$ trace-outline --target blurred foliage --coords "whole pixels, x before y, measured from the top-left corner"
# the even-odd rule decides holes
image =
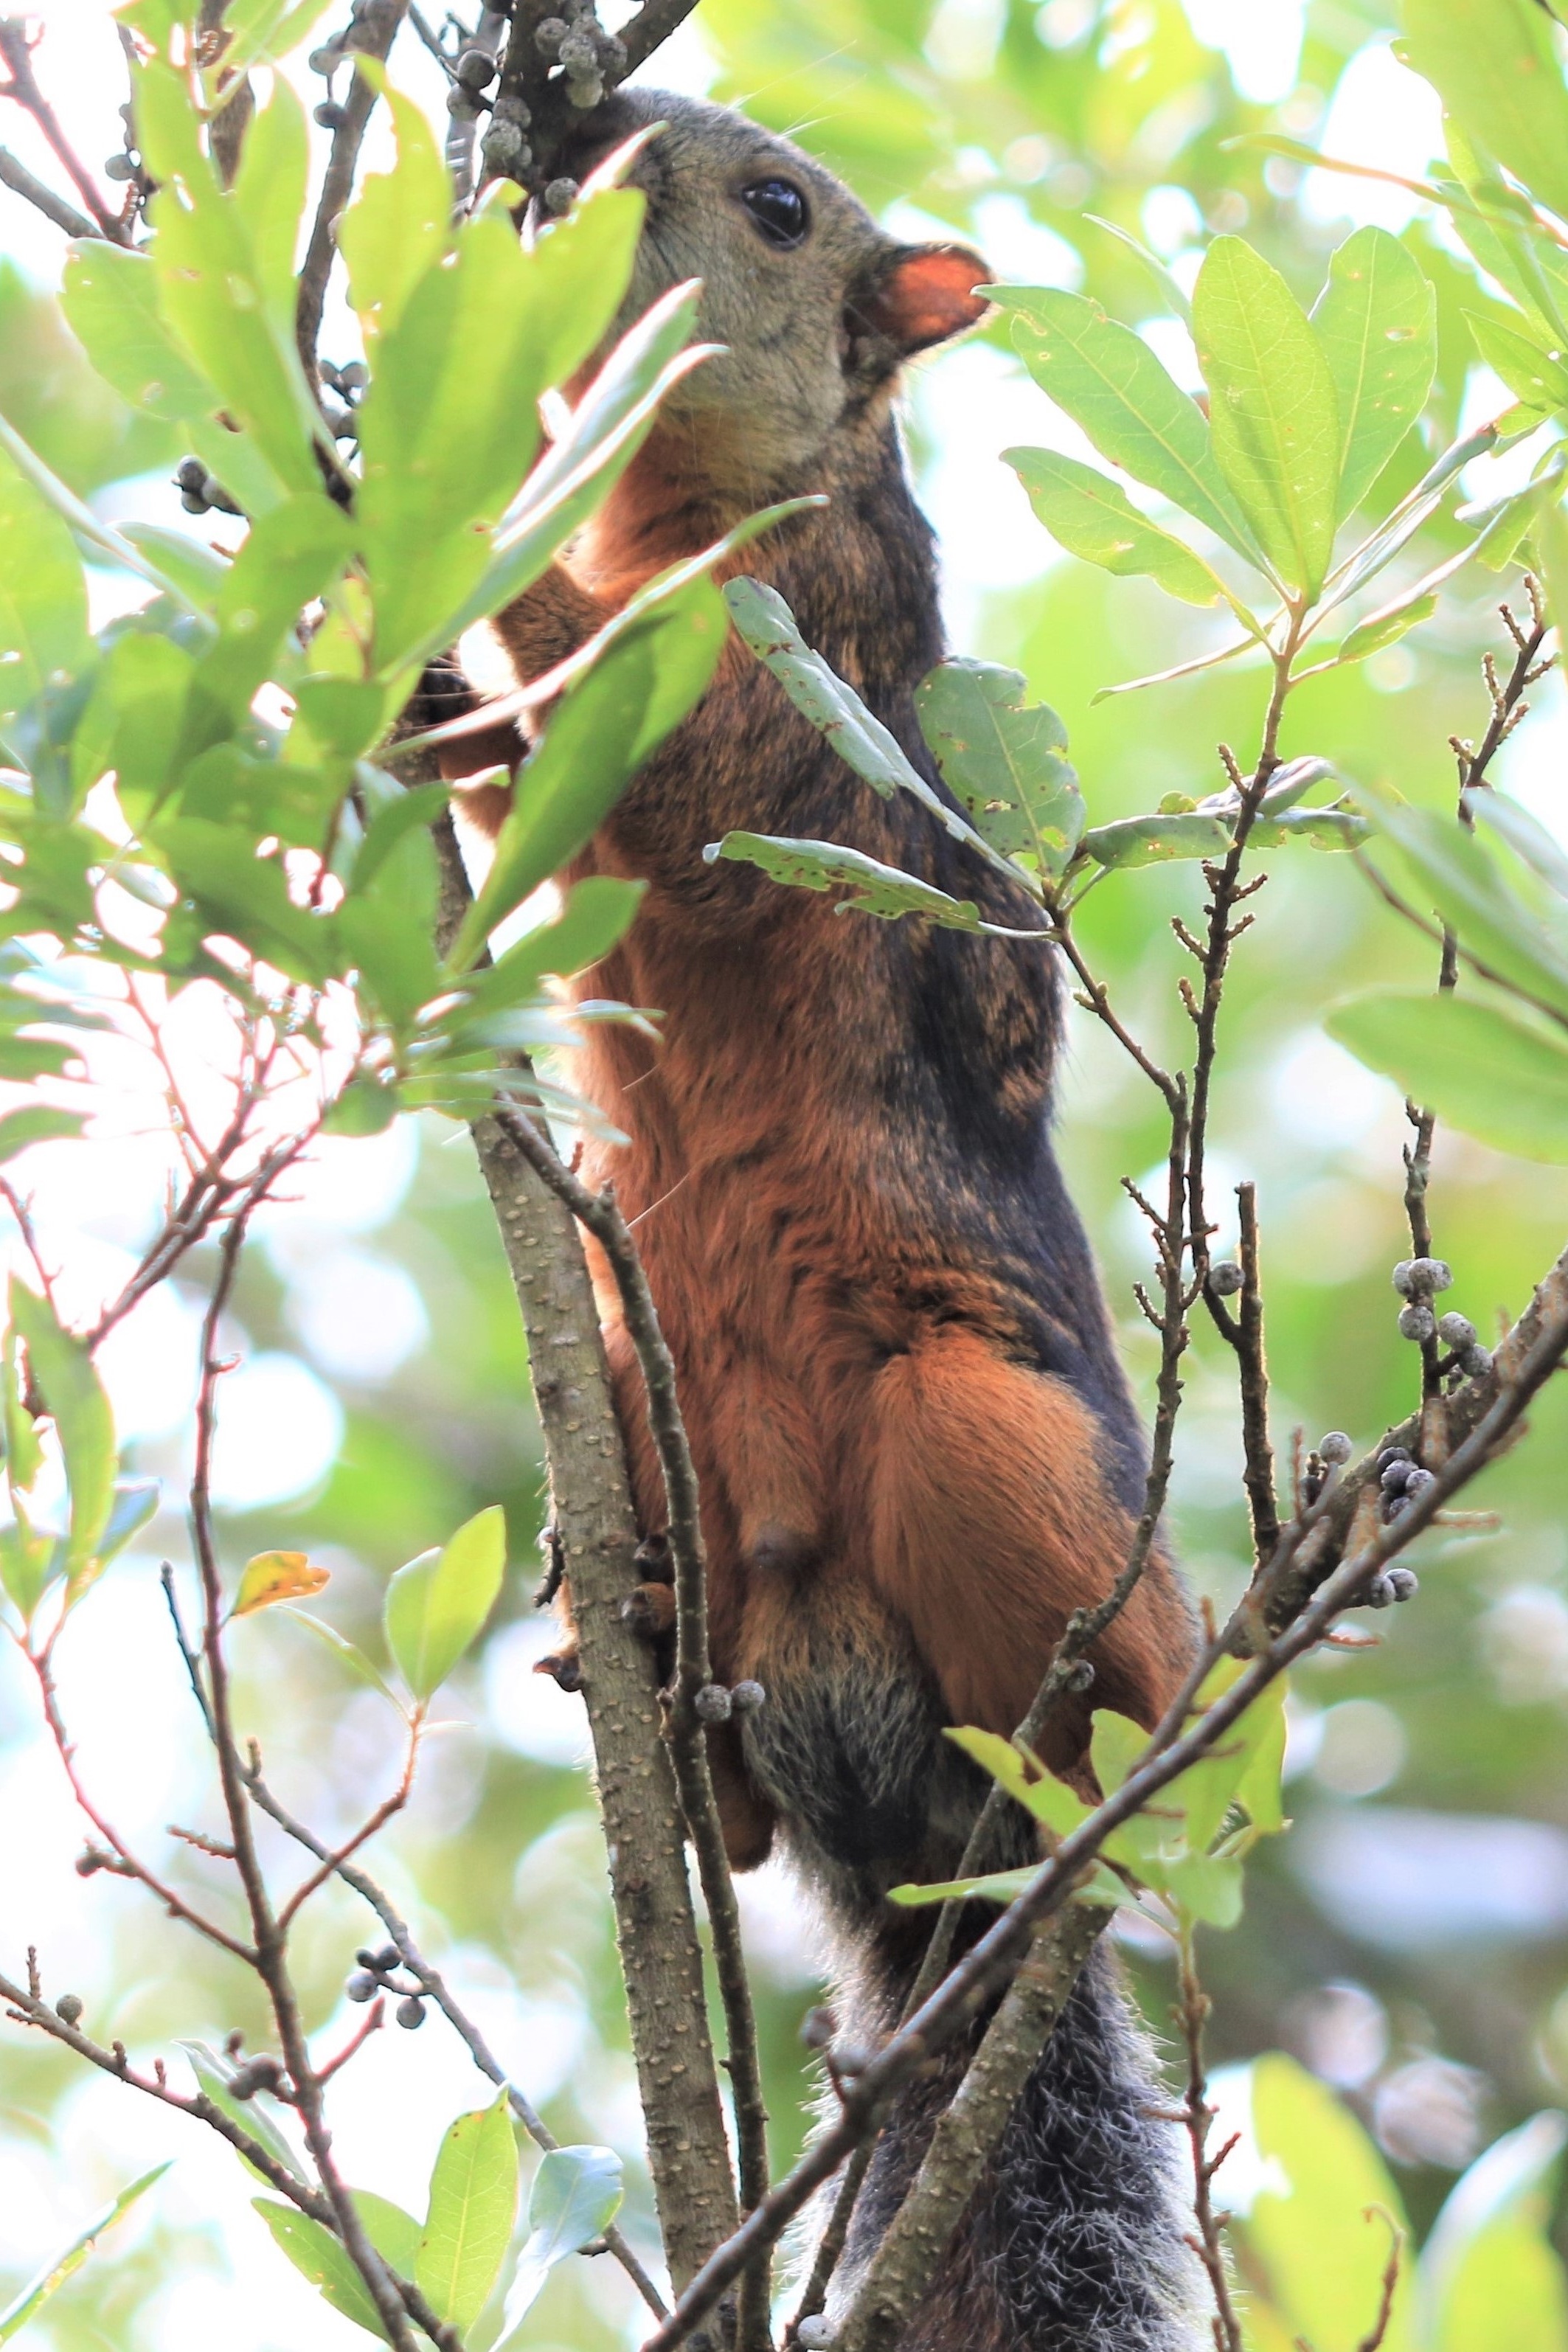
[[[1299,1829],[1254,1857],[1241,1924],[1201,1948],[1221,2058],[1286,2048],[1335,2084],[1381,2144],[1418,2232],[1427,2235],[1460,2165],[1568,2088],[1568,1848],[1540,1848],[1531,1885],[1462,1842],[1426,1848],[1441,1900],[1398,1910],[1399,1864],[1431,1825],[1516,1821],[1568,1833],[1568,1424],[1561,1382],[1539,1402],[1531,1436],[1479,1489],[1500,1524],[1447,1530],[1422,1547],[1423,1592],[1367,1654],[1325,1655],[1299,1674],[1288,1804]],[[1024,226],[1050,232],[1079,257],[1081,289],[1131,323],[1163,310],[1147,268],[1088,214],[1148,239],[1154,191],[1183,191],[1191,228],[1158,242],[1177,275],[1211,233],[1245,231],[1309,303],[1345,229],[1304,207],[1300,165],[1228,142],[1266,129],[1311,142],[1345,67],[1394,29],[1394,10],[1363,0],[1308,0],[1296,86],[1268,106],[1238,98],[1228,58],[1194,30],[1247,15],[1293,19],[1292,0],[1227,11],[1170,0],[702,0],[716,94],[799,136],[878,207],[910,207],[985,244]],[[1321,1017],[1335,999],[1371,984],[1430,985],[1432,955],[1340,860],[1280,859],[1237,960],[1215,1123],[1224,1176],[1258,1179],[1279,1439],[1341,1426],[1367,1440],[1411,1407],[1415,1356],[1397,1337],[1388,1267],[1405,1252],[1399,1098],[1326,1042]],[[583,1775],[566,1763],[573,1702],[535,1683],[523,1707],[530,1577],[512,1569],[489,1642],[494,1670],[465,1669],[421,1799],[388,1843],[392,1883],[429,1925],[434,1958],[467,1984],[521,1987],[514,2063],[563,2140],[607,2140],[636,2159],[636,2121],[596,1830]],[[513,1304],[468,1147],[431,1122],[415,1183],[364,1244],[418,1286],[430,1336],[390,1378],[353,1377],[320,1360],[346,1414],[333,1470],[302,1498],[228,1518],[230,1564],[267,1547],[305,1549],[334,1567],[328,1612],[348,1634],[372,1639],[386,1574],[479,1508],[505,1503],[516,1563],[538,1518],[538,1465]],[[1126,701],[1096,702],[1100,688],[1205,650],[1218,624],[1168,605],[1151,586],[1063,562],[973,608],[961,650],[1017,666],[1062,719],[1096,823],[1219,785],[1215,744],[1254,750],[1264,696],[1257,672],[1224,670]],[[1451,733],[1478,737],[1489,715],[1479,655],[1502,643],[1492,584],[1468,576],[1400,646],[1306,685],[1290,703],[1282,749],[1436,808],[1452,801]],[[176,2171],[101,2259],[65,2289],[29,2340],[67,2352],[168,2352],[219,2336],[227,2258]],[[245,1709],[293,1794],[346,1822],[393,1765],[369,1704],[294,1627],[263,1619],[237,1637]],[[1497,1307],[1515,1312],[1563,1240],[1563,1180],[1440,1129],[1431,1203],[1436,1245],[1457,1272],[1450,1300],[1487,1334]],[[1060,1139],[1136,1378],[1153,1364],[1129,1289],[1147,1254],[1117,1179],[1146,1172],[1163,1146],[1157,1104],[1087,1020],[1075,1028]],[[108,407],[47,309],[8,273],[0,284],[0,402],[68,483],[85,492],[171,459],[153,421]],[[90,1895],[100,1944],[79,1958],[92,2010],[143,2042],[260,2025],[209,1957],[101,1877]],[[57,2162],[61,2210],[83,2214],[123,2186],[147,2146],[65,2058],[18,2037],[5,2042],[5,2178],[26,2181]],[[1175,1536],[1198,1589],[1228,1598],[1247,1557],[1228,1360],[1200,1329],[1189,1365]],[[1171,905],[1196,913],[1200,883],[1163,871],[1128,876],[1085,904],[1081,936],[1125,1013],[1160,1050],[1181,1039]],[[1500,304],[1441,221],[1419,207],[1401,236],[1437,289],[1438,377],[1426,427],[1432,452],[1452,438],[1478,360],[1464,311]],[[759,2002],[777,2160],[799,2145],[809,2070],[795,2030],[816,1989],[778,1928],[759,1927]],[[564,2265],[526,2322],[529,2347],[607,2352],[634,2326],[621,2284],[604,2263]],[[294,1350],[321,1261],[279,1243],[248,1259],[235,1318],[254,1349]],[[1497,767],[1565,831],[1559,688]],[[301,1987],[314,2016],[330,2013],[363,1917],[334,1894],[301,1947]],[[346,2325],[281,2299],[247,2344],[353,2343]],[[424,2179],[461,2086],[432,2121],[422,2092],[399,2110]],[[155,1608],[155,1558],[143,1540],[104,1580]],[[1132,1960],[1155,2029],[1168,2032],[1170,1969],[1142,1951]],[[0,1736],[26,1754],[30,1699],[13,1679],[0,1685]],[[929,469],[941,369],[915,392],[912,446]],[[68,2230],[40,2228],[29,2248],[7,2241],[7,2294]],[[47,362],[49,390],[33,415],[12,406],[11,383]],[[280,2272],[258,2221],[256,2241],[245,2280]],[[626,2226],[647,2233],[646,2188],[632,2166]],[[174,1473],[173,1446],[143,1445],[136,1467]],[[204,2161],[194,2132],[152,2145]],[[1434,557],[1459,540],[1439,518],[1426,534]],[[430,2032],[391,2052],[413,2071]],[[143,1704],[179,1706],[174,1679]]]

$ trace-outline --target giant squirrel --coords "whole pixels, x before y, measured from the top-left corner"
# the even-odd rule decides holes
[[[715,1673],[763,1685],[765,1705],[710,1736],[731,1859],[752,1867],[777,1839],[820,1900],[837,1949],[841,2027],[861,2042],[889,2031],[919,1963],[931,1916],[887,1906],[889,1885],[951,1876],[984,1788],[942,1728],[968,1723],[1009,1735],[1026,1713],[1071,1610],[1102,1597],[1125,1559],[1142,1490],[1144,1452],[1088,1245],[1050,1148],[1060,988],[1049,948],[852,916],[701,852],[729,828],[841,840],[976,901],[993,920],[1030,928],[1029,904],[905,797],[878,799],[733,640],[703,701],[646,765],[572,872],[637,876],[649,886],[628,937],[577,988],[663,1011],[659,1043],[632,1026],[586,1030],[574,1081],[626,1141],[586,1140],[584,1175],[612,1181],[635,1230],[673,1357],[702,1496]],[[675,388],[649,439],[578,542],[496,625],[520,684],[552,669],[652,577],[767,501],[826,491],[829,504],[779,526],[736,565],[765,578],[939,790],[914,713],[913,688],[943,654],[931,532],[910,492],[892,406],[903,362],[983,317],[984,266],[963,247],[900,245],[812,158],[727,110],[659,92],[624,90],[591,119],[572,167],[662,121],[632,173],[649,206],[622,325],[676,282],[702,279],[701,333],[723,349]],[[1189,2337],[1188,2266],[1169,2126],[1149,2119],[1152,2074],[1108,1959],[1096,1956],[1037,2070],[903,2352],[1163,2352]],[[1191,1617],[1173,1569],[1162,1551],[1094,1654],[1093,1691],[1055,1717],[1047,1760],[1082,1779],[1090,1702],[1153,1721],[1192,1655]],[[963,2058],[908,2094],[879,2143],[829,2309],[842,2306],[914,2167]],[[657,1539],[664,1501],[631,1348],[603,1265],[595,1270],[638,1513]],[[470,815],[492,832],[505,803],[494,790],[469,795]],[[1020,1813],[1010,1860],[1031,1852]]]

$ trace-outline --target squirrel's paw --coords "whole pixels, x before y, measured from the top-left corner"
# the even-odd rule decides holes
[[[577,1639],[574,1636],[563,1643],[560,1650],[542,1657],[534,1663],[533,1672],[551,1675],[562,1690],[573,1695],[582,1689],[583,1678]]]
[[[640,1638],[652,1642],[675,1632],[677,1613],[676,1597],[673,1585],[662,1582],[647,1582],[637,1587],[620,1602],[620,1616]]]

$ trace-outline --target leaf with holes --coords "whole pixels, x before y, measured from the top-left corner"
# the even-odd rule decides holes
[[[1059,877],[1072,857],[1084,828],[1085,814],[1074,770],[1065,757],[1067,732],[1057,713],[1045,704],[1025,705],[1026,680],[1018,671],[976,661],[950,658],[930,672],[917,691],[916,707],[923,733],[948,786],[992,845],[1008,856],[1027,855],[1053,877]]]

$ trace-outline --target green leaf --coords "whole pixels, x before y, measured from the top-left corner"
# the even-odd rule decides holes
[[[416,103],[391,86],[378,75],[391,115],[396,143],[395,169],[366,177],[359,196],[342,221],[338,242],[349,271],[349,297],[369,343],[396,325],[414,286],[440,254],[446,242],[451,186],[430,125]]]
[[[213,930],[226,935],[291,978],[320,988],[334,973],[335,961],[331,921],[292,901],[284,872],[276,857],[258,858],[249,841],[206,819],[182,819],[161,826],[158,838],[173,879]]]
[[[1341,458],[1336,518],[1342,520],[1360,505],[1425,407],[1436,369],[1436,290],[1403,244],[1384,229],[1363,226],[1341,245],[1331,257],[1328,280],[1311,313],[1311,322],[1328,365],[1338,404]]]
[[[973,932],[994,931],[998,928],[983,922],[973,901],[958,901],[938,887],[852,849],[828,843],[766,836],[733,831],[703,851],[707,863],[721,857],[752,864],[779,883],[817,891],[844,891],[834,911],[843,913],[853,909],[889,920],[913,913],[948,928]]]
[[[537,995],[546,974],[566,978],[599,963],[629,928],[647,887],[645,883],[592,876],[572,886],[560,916],[518,940],[492,966],[464,976],[462,1002],[441,1013],[432,1029],[449,1034],[463,1031],[477,1020],[497,1014]]]
[[[1068,734],[1058,714],[1042,703],[1025,707],[1026,678],[1017,671],[981,662],[950,658],[931,671],[917,690],[916,707],[923,734],[948,786],[981,831],[1004,855],[1030,855],[1051,877],[1059,877],[1073,857],[1086,820],[1075,772],[1064,756]]]
[[[409,665],[444,650],[465,629],[516,600],[540,577],[562,545],[590,516],[641,447],[670,388],[708,356],[710,346],[686,347],[695,324],[698,300],[690,286],[672,288],[620,341],[573,411],[569,425],[537,464],[494,535],[490,561],[458,610],[415,642],[404,658]]]
[[[556,2263],[603,2236],[619,2210],[623,2195],[621,2159],[609,2148],[586,2145],[559,2147],[545,2154],[534,2176],[529,2204],[529,2231],[508,2295],[497,2352],[509,2352],[514,2335]]]
[[[209,415],[221,404],[217,393],[163,319],[158,304],[158,271],[150,257],[112,245],[106,240],[82,241],[72,248],[67,263],[61,301],[68,320],[100,373],[132,406],[174,422]]]
[[[1519,803],[1492,787],[1483,786],[1465,794],[1465,807],[1471,819],[1498,835],[1560,898],[1568,898],[1568,856],[1552,834]]]
[[[144,2172],[115,2199],[82,2232],[51,2260],[43,2270],[0,2315],[0,2345],[16,2336],[61,2286],[83,2265],[97,2242],[171,2167],[167,2160]]]
[[[53,1421],[63,1459],[69,1496],[69,1529],[63,1566],[66,1575],[79,1585],[89,1580],[113,1507],[116,1461],[113,1423],[109,1402],[85,1345],[62,1328],[51,1306],[13,1276],[9,1293],[10,1320],[25,1343],[32,1378]]]
[[[330,1623],[303,1610],[283,1602],[280,1612],[308,1630],[337,1660],[354,1677],[380,1693],[395,1706],[397,1702],[392,1688],[363,1651]]]
[[[943,1735],[984,1769],[1016,1800],[1059,1837],[1068,1835],[1087,1819],[1091,1809],[1067,1783],[1035,1766],[1012,1741],[971,1727],[949,1727]]]
[[[79,1138],[86,1115],[36,1104],[0,1116],[0,1164],[4,1164],[23,1150],[39,1141]]]
[[[107,1564],[156,1514],[161,1498],[161,1482],[156,1478],[116,1481],[113,1490],[113,1500],[110,1517],[100,1540],[97,1556],[100,1564]]]
[[[830,741],[848,765],[887,799],[909,781],[910,761],[897,740],[817,651],[806,645],[785,602],[773,589],[744,576],[726,583],[724,600],[738,633],[782,686],[797,709]]]
[[[1166,497],[1252,562],[1257,560],[1252,536],[1215,460],[1208,425],[1195,403],[1182,391],[1144,341],[1129,329],[1109,319],[1095,301],[1060,290],[993,287],[984,289],[1002,308],[1016,311],[1012,339],[1036,380],[1054,401],[1082,427],[1101,455]]]
[[[1211,242],[1194,290],[1194,341],[1210,393],[1214,456],[1279,575],[1295,589],[1315,598],[1331,561],[1340,478],[1341,422],[1335,387],[1322,347],[1279,273],[1241,239],[1225,235]]]
[[[440,1550],[425,1553],[398,1570],[388,1586],[384,1612],[386,1635],[392,1654],[416,1698],[427,1699],[462,1657],[482,1628],[500,1591],[505,1565],[506,1539],[504,1512],[493,1505],[465,1523]]]
[[[1563,2116],[1549,2111],[1538,2115],[1489,2147],[1459,2179],[1441,2209],[1421,2257],[1418,2274],[1422,2298],[1436,2318],[1432,2352],[1474,2352],[1474,2347],[1499,2342],[1513,2352],[1562,2352],[1568,2344],[1568,2280],[1549,2236],[1557,2176],[1568,2130]]]
[[[1547,350],[1531,337],[1487,315],[1468,310],[1465,314],[1479,355],[1516,397],[1530,409],[1546,413],[1568,404],[1568,369],[1555,352]]]
[[[1194,812],[1126,818],[1084,833],[1079,849],[1103,866],[1130,869],[1161,862],[1224,856],[1231,847],[1231,829],[1221,816]]]
[[[1038,520],[1066,551],[1121,576],[1145,575],[1179,600],[1200,606],[1236,602],[1214,571],[1181,541],[1148,520],[1110,478],[1074,459],[1047,449],[1012,448],[1001,453],[1021,479]]]
[[[1360,660],[1398,641],[1408,630],[1432,615],[1439,603],[1436,592],[1427,592],[1407,601],[1394,604],[1370,616],[1349,632],[1337,650],[1336,661],[1342,665]]]
[[[325,436],[294,342],[292,321],[277,314],[267,273],[234,200],[220,185],[214,165],[201,146],[183,76],[159,58],[134,69],[137,134],[149,168],[161,185],[148,210],[155,230],[153,251],[161,315],[218,393],[224,412],[249,436],[279,488],[319,495],[321,479],[314,446]]]
[[[724,607],[710,582],[701,577],[614,642],[601,659],[569,688],[552,713],[543,740],[519,773],[512,808],[497,840],[493,863],[448,958],[449,968],[459,971],[471,962],[490,930],[576,854],[608,814],[636,772],[700,698],[717,667],[726,635]]]
[[[416,2281],[439,2315],[464,2334],[479,2315],[497,2280],[511,2238],[518,2206],[518,2156],[507,2091],[503,2088],[490,2106],[457,2118],[444,2137],[432,2178],[428,2214],[416,2262]]]
[[[1551,13],[1534,0],[1405,0],[1405,54],[1410,64],[1434,84],[1467,137],[1511,172],[1532,194],[1560,215],[1568,214],[1568,103]]]
[[[331,3],[326,0],[231,0],[224,19],[224,29],[231,36],[231,45],[223,49],[220,65],[208,68],[204,78],[209,104],[228,80],[258,58],[282,58],[303,40]]]
[[[0,411],[56,474],[80,496],[174,462],[179,454],[173,427],[129,408],[93,367],[66,325],[56,295],[33,283],[11,260],[0,260]]]
[[[256,2098],[242,2102],[235,2098],[229,2087],[234,2070],[232,2063],[200,2040],[184,2040],[178,2044],[186,2053],[201,2091],[281,2167],[302,2183],[308,2179],[300,2159],[270,2115]]]
[[[317,2287],[331,2308],[385,2343],[386,2334],[362,2278],[340,2240],[316,2220],[293,2206],[264,2198],[253,2199],[253,2208],[265,2221],[277,2245],[307,2280]]]
[[[394,1122],[402,1108],[396,1087],[366,1076],[353,1079],[325,1112],[322,1123],[324,1132],[362,1138],[384,1132]]]
[[[1380,990],[1333,1007],[1324,1022],[1330,1034],[1369,1066],[1394,1079],[1410,1099],[1436,1108],[1444,1120],[1505,1151],[1560,1165],[1568,1161],[1568,1034],[1461,992],[1431,995]]]
[[[47,681],[59,674],[74,677],[88,666],[92,651],[87,630],[86,592],[81,562],[63,521],[0,451],[0,726],[39,696]]]
[[[247,711],[257,688],[271,675],[287,634],[298,621],[302,607],[330,586],[351,556],[353,534],[346,515],[319,490],[286,499],[254,522],[215,600],[218,638],[198,663],[194,685],[233,722]],[[188,745],[191,751],[205,747],[198,739]]]
[[[1253,2128],[1265,2168],[1261,2186],[1240,2229],[1246,2274],[1260,2281],[1292,2339],[1301,2336],[1318,2347],[1354,2345],[1369,2335],[1377,2314],[1388,2247],[1387,2229],[1366,2209],[1379,2207],[1405,2227],[1400,2193],[1370,2137],[1331,2093],[1288,2057],[1271,2053],[1250,2069]],[[1394,2294],[1385,2352],[1412,2352],[1414,2284],[1405,2264]]]
[[[1290,809],[1279,817],[1259,816],[1249,831],[1247,846],[1253,850],[1301,845],[1333,854],[1359,848],[1371,835],[1371,824],[1359,812],[1350,809]]]
[[[1379,801],[1375,813],[1380,830],[1395,843],[1423,898],[1456,932],[1460,941],[1505,983],[1544,1002],[1552,1011],[1568,1015],[1568,957],[1552,932],[1510,885],[1485,846],[1455,818],[1404,803]]]
[[[285,76],[274,74],[268,102],[256,112],[245,134],[230,199],[248,237],[258,283],[275,320],[283,326],[292,323],[298,293],[295,257],[307,194],[309,146],[303,106]],[[234,21],[237,10],[231,4],[224,24],[242,52],[245,44]],[[224,55],[222,70],[226,78],[244,68],[230,50]]]

